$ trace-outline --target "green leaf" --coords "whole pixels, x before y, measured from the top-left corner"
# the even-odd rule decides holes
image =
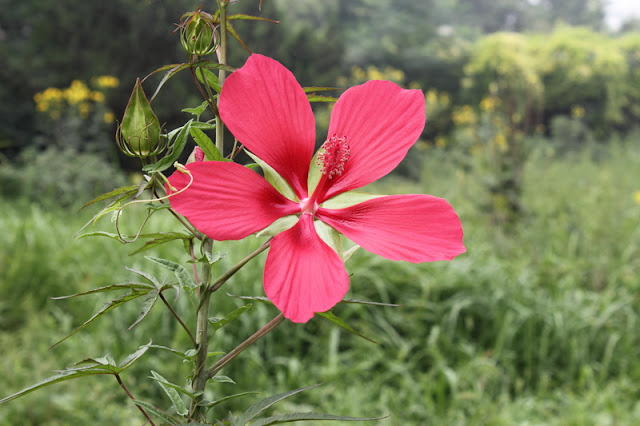
[[[0,400],[0,404],[19,398],[36,390],[47,386],[53,384],[81,377],[94,375],[115,374],[110,370],[79,370],[77,371],[71,370],[69,371],[65,371],[45,379],[14,394],[8,396]]]
[[[380,343],[369,338],[358,332],[341,319],[334,314],[330,311],[325,312],[317,312],[316,315],[320,316],[328,320],[338,326],[353,334],[363,338],[373,343],[379,344]]]
[[[278,21],[272,20],[267,18],[249,15],[243,14],[234,14],[230,15],[227,15],[227,20],[253,20],[266,21],[277,24],[280,22]]]
[[[203,130],[212,130],[216,128],[215,124],[213,123],[206,122],[194,121],[191,126],[191,128],[197,128]]]
[[[200,115],[207,109],[209,105],[207,101],[203,101],[199,106],[191,108],[185,108],[180,111],[188,113],[195,115],[196,116],[196,120],[199,120]]]
[[[321,386],[319,384],[274,395],[273,395],[253,404],[239,417],[233,420],[234,426],[246,426],[253,418],[276,403],[288,397],[301,392]]]
[[[137,400],[132,401],[137,405],[141,407],[145,410],[153,414],[161,419],[165,422],[171,425],[175,425],[184,424],[181,420],[172,416],[149,403],[144,401]]]
[[[94,321],[98,318],[112,310],[128,302],[146,294],[148,291],[143,291],[132,289],[131,292],[124,294],[117,298],[107,303],[95,314],[88,320],[65,337],[50,347],[51,349],[75,334],[83,329]]]
[[[142,234],[138,236],[139,239],[144,238],[154,238],[148,241],[147,241],[139,248],[129,254],[130,256],[147,250],[157,246],[163,244],[176,240],[183,240],[185,243],[194,238],[192,235],[185,234],[177,232],[169,232],[165,233],[152,233]]]
[[[202,68],[197,68],[195,73],[198,80],[204,84],[206,83],[209,87],[213,88],[217,93],[221,93],[221,87],[218,82],[218,77],[212,72],[206,69]]]
[[[273,168],[256,156],[249,151],[245,151],[262,169],[266,180],[279,192],[288,199],[293,200],[297,198],[294,191],[286,180],[276,172]]]
[[[204,401],[198,405],[200,405],[209,408],[231,399],[253,394],[258,394],[259,392],[252,391],[250,392],[244,392],[227,396],[218,400],[214,401]]]
[[[194,282],[190,274],[185,267],[177,263],[165,259],[154,257],[149,256],[145,256],[147,259],[160,265],[164,268],[173,272],[177,278],[181,287],[188,289],[194,289],[198,287]]]
[[[83,209],[86,207],[95,203],[115,197],[126,193],[127,197],[136,193],[138,189],[138,185],[132,185],[130,186],[126,186],[118,188],[106,193],[101,195],[85,204],[80,208]]]
[[[159,280],[152,275],[146,272],[137,270],[127,267],[125,267],[125,269],[136,274],[141,276],[149,281],[154,285],[156,289],[160,289],[162,288],[162,284],[160,284]]]
[[[187,355],[185,352],[164,346],[158,345],[150,345],[150,348],[158,349],[170,352],[174,354],[179,356],[184,359],[187,360],[191,359],[194,355]]]
[[[214,331],[219,329],[228,323],[237,318],[247,311],[252,307],[252,304],[248,304],[243,306],[236,309],[224,317],[222,318],[210,318],[208,319],[211,324]]]
[[[92,232],[83,234],[76,238],[81,239],[86,237],[95,236],[101,236],[110,238],[119,241],[121,240],[121,236],[126,238],[126,235],[119,235],[116,233],[112,233],[101,231],[95,231],[97,232]]]
[[[231,377],[225,376],[215,376],[209,379],[211,380],[211,381],[219,383],[230,383],[235,384],[237,383],[230,378]]]
[[[91,294],[115,290],[129,289],[132,290],[143,290],[147,289],[147,291],[155,289],[155,287],[151,285],[143,283],[133,282],[122,283],[114,284],[93,289],[83,292],[70,295],[66,295],[62,296],[52,297],[53,300],[60,300],[65,299]]]
[[[118,366],[119,372],[123,372],[128,368],[141,357],[143,356],[150,347],[152,347],[151,339],[148,344],[139,347],[137,351],[127,356]]]
[[[97,213],[88,221],[75,233],[73,239],[77,238],[80,233],[88,226],[93,223],[95,224],[100,218],[108,213],[116,211],[121,209],[120,203],[125,200],[129,198],[131,194],[128,192],[122,195]]]
[[[252,426],[264,426],[283,423],[287,423],[297,421],[312,420],[335,421],[371,421],[383,419],[387,417],[369,418],[364,418],[341,416],[323,413],[316,413],[311,412],[307,413],[298,413],[282,414],[257,420],[251,423]]]
[[[180,130],[172,147],[171,152],[154,164],[145,166],[141,169],[146,172],[160,172],[165,170],[172,166],[178,159],[182,153],[186,145],[191,125],[193,119],[187,122]]]
[[[152,375],[153,375],[152,379],[160,383],[160,384],[170,388],[177,392],[182,393],[192,399],[196,398],[203,393],[199,392],[194,393],[187,390],[182,387],[168,381],[163,377],[159,374],[151,370]]]
[[[307,94],[307,98],[309,102],[335,102],[339,99],[335,97],[324,96],[312,94]]]
[[[154,289],[146,294],[143,299],[141,311],[138,317],[127,329],[128,331],[130,330],[147,316],[150,311],[155,304],[158,298],[160,290]]]
[[[197,128],[191,128],[190,133],[194,140],[197,144],[203,151],[205,155],[205,160],[222,161],[228,161],[220,153],[213,142],[208,135],[207,135],[201,130]]]
[[[155,371],[151,370],[152,378],[157,381],[162,389],[167,395],[171,401],[173,406],[179,416],[185,416],[188,414],[188,410],[183,400],[180,396],[175,388],[179,386],[173,384],[169,382],[163,377]]]
[[[272,303],[267,297],[261,296],[239,296],[228,293],[225,293],[228,295],[226,296],[238,298],[245,300],[248,300],[257,301],[268,304],[273,305],[273,301]]]

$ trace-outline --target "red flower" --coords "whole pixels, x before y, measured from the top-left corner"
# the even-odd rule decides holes
[[[348,290],[348,276],[341,256],[318,236],[314,222],[322,221],[365,249],[391,260],[403,260],[415,263],[450,259],[465,251],[460,221],[451,206],[445,200],[428,195],[403,195],[379,196],[345,208],[331,208],[330,199],[379,179],[394,169],[421,134],[425,123],[425,97],[420,90],[405,90],[388,81],[372,81],[349,89],[337,100],[332,113],[328,138],[317,158],[322,173],[315,187],[309,178],[315,142],[315,121],[307,97],[291,72],[273,59],[253,54],[243,67],[232,73],[225,82],[220,97],[220,110],[223,120],[234,135],[251,152],[274,169],[292,188],[290,198],[285,197],[260,175],[238,163],[209,161],[191,163],[186,166],[194,180],[187,189],[170,197],[172,207],[187,218],[198,229],[215,240],[237,240],[264,229],[277,219],[290,215],[298,215],[297,224],[273,237],[265,264],[264,285],[266,296],[293,322],[306,322],[317,312],[327,311],[340,301]],[[189,184],[190,177],[177,171],[168,180],[179,191]]]

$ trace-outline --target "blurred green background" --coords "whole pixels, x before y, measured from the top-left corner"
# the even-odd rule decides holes
[[[428,122],[422,137],[399,168],[370,189],[380,193],[427,193],[448,199],[462,219],[468,252],[452,261],[418,265],[392,262],[359,250],[346,265],[352,277],[349,297],[402,305],[394,308],[339,304],[334,312],[364,334],[380,342],[376,345],[339,329],[319,317],[302,326],[286,322],[223,370],[236,382],[211,384],[209,398],[258,389],[267,395],[321,382],[325,385],[276,405],[276,411],[321,411],[354,416],[391,416],[380,425],[632,425],[640,418],[640,22],[631,18],[614,30],[605,24],[604,1],[595,0],[348,0],[265,0],[260,12],[257,0],[243,0],[230,6],[231,13],[249,13],[279,20],[279,26],[263,22],[237,23],[236,29],[253,51],[272,56],[291,69],[303,86],[347,87],[372,79],[387,79],[425,92]],[[199,8],[201,0],[115,0],[111,2],[0,0],[0,398],[17,391],[85,358],[112,354],[118,361],[151,339],[156,344],[188,348],[189,342],[161,307],[154,308],[149,318],[131,331],[125,331],[139,314],[137,305],[116,311],[51,350],[46,349],[91,316],[110,298],[106,295],[54,302],[51,298],[133,278],[124,266],[165,274],[141,255],[127,256],[133,249],[104,238],[71,239],[96,210],[78,211],[80,205],[118,185],[136,182],[136,164],[118,154],[114,141],[115,119],[121,117],[134,82],[162,65],[186,61],[174,28],[182,13]],[[63,383],[0,406],[0,425],[141,424],[143,418],[112,378],[104,376]],[[151,369],[180,384],[190,372],[167,353],[153,352],[123,375],[137,398],[162,402],[165,394],[148,376]],[[202,103],[186,75],[172,78],[152,105],[169,130],[191,118],[179,109]],[[228,351],[275,315],[275,309],[262,304],[216,334],[216,350]],[[263,255],[225,285],[228,293],[260,296]],[[237,244],[218,244],[228,254],[218,267],[222,272],[262,242],[251,237]],[[188,259],[177,242],[145,253],[182,263]],[[248,396],[220,406],[215,415],[242,410],[260,396]],[[316,103],[319,144],[325,134],[331,109]],[[239,299],[222,297],[213,310],[225,314],[244,303]],[[148,229],[178,230],[177,221],[156,216]],[[232,41],[231,66],[241,66],[248,53]],[[122,220],[131,231],[144,212],[134,210]],[[111,231],[108,219],[94,229]],[[149,94],[159,80],[144,83]],[[188,310],[187,299],[175,302]]]

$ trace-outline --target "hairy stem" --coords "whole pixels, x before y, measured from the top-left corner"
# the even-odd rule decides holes
[[[281,313],[255,333],[227,354],[206,371],[206,375],[207,379],[214,376],[227,364],[243,351],[262,337],[271,331],[285,319],[282,313]]]

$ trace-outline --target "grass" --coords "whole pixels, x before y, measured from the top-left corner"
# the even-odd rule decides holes
[[[358,416],[391,416],[388,420],[368,424],[403,425],[505,425],[518,424],[583,425],[632,424],[640,418],[640,278],[640,207],[632,197],[640,187],[640,150],[629,141],[557,156],[544,145],[535,150],[524,172],[523,215],[516,229],[500,229],[481,211],[482,191],[478,177],[455,169],[443,152],[430,152],[426,160],[421,183],[386,178],[374,188],[380,192],[420,192],[445,197],[456,207],[464,226],[468,252],[451,262],[416,265],[389,261],[359,250],[346,265],[352,276],[349,297],[400,304],[397,308],[339,305],[334,312],[356,329],[380,342],[378,346],[345,332],[318,317],[304,326],[285,322],[222,372],[237,382],[211,384],[209,397],[258,389],[266,395],[322,382],[324,386],[277,404],[275,411],[319,411]],[[189,342],[161,307],[155,307],[149,318],[131,331],[124,331],[138,315],[137,305],[112,313],[51,351],[46,348],[94,313],[109,297],[90,296],[69,301],[51,301],[50,296],[66,294],[132,278],[124,266],[165,274],[141,256],[127,257],[127,250],[109,239],[91,238],[72,241],[71,237],[87,218],[25,204],[5,204],[0,215],[3,243],[0,247],[0,375],[5,396],[83,358],[111,353],[118,360],[152,338],[154,343],[186,349]],[[142,418],[111,378],[91,377],[41,390],[0,407],[0,425],[23,424],[142,424]],[[170,403],[148,378],[151,369],[180,384],[189,372],[164,353],[152,352],[123,377],[137,396],[169,409]],[[260,304],[216,334],[217,350],[227,351],[277,314],[272,307]],[[261,295],[261,256],[225,285],[226,292],[244,295]],[[215,243],[227,254],[219,268],[234,264],[260,242],[251,237],[237,244]],[[183,262],[187,256],[178,244],[159,248],[149,254]],[[228,312],[243,303],[240,299],[222,297],[214,301],[215,315]],[[242,409],[258,398],[250,396],[223,405],[217,415]],[[162,219],[158,226],[173,226],[173,221]],[[189,303],[183,294],[176,306]]]

